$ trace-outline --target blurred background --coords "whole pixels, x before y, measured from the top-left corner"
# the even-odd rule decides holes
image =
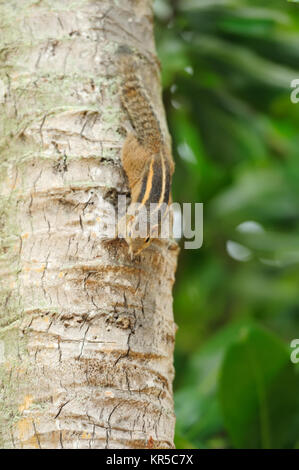
[[[175,367],[176,447],[181,448],[299,448],[299,368],[291,362],[291,341],[299,335],[299,105],[291,102],[291,81],[299,77],[299,5],[282,0],[155,0],[157,48],[162,65],[164,99],[176,163],[173,191],[175,202],[204,202],[204,244],[200,250],[181,250],[174,294],[175,320],[179,327],[176,340]]]

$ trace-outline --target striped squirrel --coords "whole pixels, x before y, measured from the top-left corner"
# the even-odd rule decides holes
[[[125,221],[126,232],[125,237],[132,258],[137,255],[151,243],[153,239],[158,237],[161,229],[161,218],[156,226],[150,228],[144,237],[136,236],[136,217],[129,214],[134,212],[129,210],[137,203],[148,212],[152,203],[156,203],[155,210],[160,210],[163,219],[167,213],[171,197],[171,182],[174,166],[171,153],[166,144],[161,130],[159,121],[154,111],[149,98],[136,72],[137,66],[133,53],[127,46],[119,46],[118,51],[119,70],[122,78],[121,87],[121,103],[128,117],[133,130],[128,133],[123,144],[121,158],[123,167],[127,176],[131,195],[131,203],[128,209]]]

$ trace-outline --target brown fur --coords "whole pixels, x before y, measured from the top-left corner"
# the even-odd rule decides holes
[[[133,129],[133,133],[129,133],[125,140],[122,150],[122,163],[127,176],[131,194],[131,203],[142,202],[145,206],[164,198],[163,191],[170,190],[171,177],[174,170],[174,165],[170,151],[166,147],[159,121],[153,109],[149,98],[136,73],[137,65],[134,60],[134,55],[124,47],[119,56],[119,65],[122,76],[121,98],[123,106],[127,113]],[[138,253],[151,242],[147,239],[131,238],[126,238],[132,255]],[[132,220],[128,219],[128,224],[132,225]],[[167,177],[168,184],[164,181]]]

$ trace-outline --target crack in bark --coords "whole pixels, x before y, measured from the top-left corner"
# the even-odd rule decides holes
[[[85,332],[82,343],[80,352],[78,358],[79,359],[81,358],[83,351],[83,350],[85,343],[86,336],[89,330],[90,326],[89,324]]]
[[[41,446],[41,445],[38,433],[37,434],[36,426],[34,420],[32,420],[33,427],[34,429],[35,437],[36,437],[39,449],[43,448]]]
[[[112,410],[108,417],[107,421],[106,436],[106,443],[105,448],[108,449],[109,449],[109,439],[111,435],[111,426],[110,422],[112,415],[116,410],[118,408],[121,406],[121,403],[118,403]]]
[[[66,405],[72,401],[72,399],[67,400],[64,404],[63,402],[62,406],[61,404],[58,411],[54,418],[55,419],[57,419],[59,416],[62,410]]]

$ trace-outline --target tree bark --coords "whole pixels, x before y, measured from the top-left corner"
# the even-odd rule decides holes
[[[132,262],[124,240],[102,238],[99,226],[102,220],[110,221],[104,202],[114,203],[118,194],[128,195],[128,186],[119,160],[123,139],[120,127],[127,118],[121,110],[119,88],[121,78],[117,68],[117,47],[123,44],[130,46],[139,58],[141,77],[166,135],[167,131],[161,97],[159,70],[154,43],[150,0],[89,1],[85,0],[24,0],[20,1],[0,1],[0,92],[1,246],[0,269],[1,273],[0,358],[1,377],[0,446],[6,448],[173,448],[174,419],[172,390],[174,333],[171,293],[177,258],[177,247],[161,241],[155,242]]]

